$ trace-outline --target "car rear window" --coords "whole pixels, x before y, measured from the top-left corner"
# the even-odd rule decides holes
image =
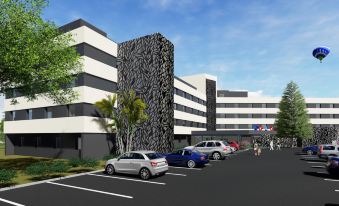
[[[151,160],[160,158],[164,157],[163,156],[157,153],[146,153],[148,154],[144,154]]]
[[[333,146],[325,146],[324,145],[323,150],[334,150],[336,148]]]
[[[228,142],[227,141],[223,141],[223,143],[225,146],[229,146]]]

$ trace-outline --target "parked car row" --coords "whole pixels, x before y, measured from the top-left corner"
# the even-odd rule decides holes
[[[306,153],[309,155],[318,155],[319,158],[326,159],[327,161],[326,168],[329,174],[337,176],[339,175],[339,145],[325,144],[321,144],[323,145],[315,145],[304,147],[302,150],[302,152]]]
[[[117,158],[108,160],[105,165],[105,172],[110,175],[117,173],[122,173],[126,174],[139,175],[141,179],[147,180],[153,176],[158,176],[166,174],[169,165],[178,166],[182,166],[190,168],[199,167],[203,166],[209,162],[209,158],[216,160],[224,159],[229,154],[239,149],[239,145],[234,141],[230,143],[223,141],[210,140],[212,141],[203,141],[193,146],[189,146],[171,153],[163,154],[152,151],[132,151],[124,154]]]

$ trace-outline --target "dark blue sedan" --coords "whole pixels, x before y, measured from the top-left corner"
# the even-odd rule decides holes
[[[197,167],[198,166],[202,166],[208,163],[209,163],[208,155],[195,151],[190,150],[186,149],[182,149],[180,150],[175,151],[177,152],[170,153],[165,155],[167,161],[169,165],[178,166],[185,166],[191,168]]]
[[[307,153],[309,155],[315,155],[317,154],[319,149],[318,145],[313,145],[311,146],[307,146],[302,149],[303,154],[304,153]]]
[[[338,176],[339,174],[339,157],[331,157],[328,161],[327,166],[327,170],[329,173],[329,174]]]

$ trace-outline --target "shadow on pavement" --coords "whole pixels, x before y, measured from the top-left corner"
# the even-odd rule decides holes
[[[327,203],[323,206],[339,206],[339,204]]]
[[[317,177],[324,178],[335,179],[339,179],[339,178],[338,176],[334,176],[329,174],[324,173],[310,172],[304,172],[304,175],[312,176]]]
[[[306,161],[319,162],[326,162],[328,161],[324,159],[314,158],[301,158],[300,160]]]

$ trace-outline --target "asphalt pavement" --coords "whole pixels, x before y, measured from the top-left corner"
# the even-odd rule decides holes
[[[239,205],[282,206],[300,205],[315,206],[323,205],[330,206],[339,205],[339,184],[339,180],[329,176],[324,168],[325,163],[314,156],[304,156],[299,154],[300,149],[284,149],[280,151],[273,151],[263,150],[262,155],[258,157],[254,156],[253,151],[244,152],[233,155],[222,161],[211,161],[209,165],[203,168],[194,169],[170,167],[168,174],[142,182],[138,177],[122,175],[108,176],[100,172],[26,187],[0,192],[0,205],[32,206],[97,205],[104,206],[108,205],[127,206],[135,205],[150,206],[156,205],[167,206],[191,205],[195,206],[226,205],[235,206]]]

